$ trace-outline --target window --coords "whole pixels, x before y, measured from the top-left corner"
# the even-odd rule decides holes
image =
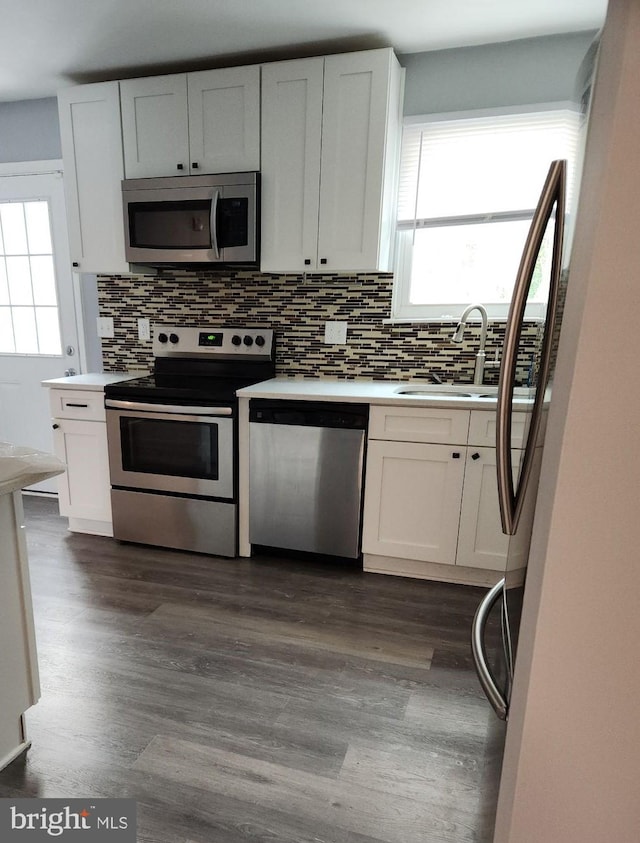
[[[48,355],[61,355],[61,345],[57,297],[48,203],[45,199],[32,201],[0,202],[0,353]]]
[[[456,319],[465,306],[475,301],[484,304],[493,318],[506,317],[515,278],[529,225],[551,161],[562,157],[568,160],[567,208],[571,209],[571,196],[580,132],[580,114],[569,110],[552,111],[409,123],[404,128],[399,197],[396,274],[392,317],[396,319]],[[551,239],[544,245],[538,272],[541,280],[529,302],[528,316],[543,315],[549,269],[544,266],[545,252],[550,262]]]

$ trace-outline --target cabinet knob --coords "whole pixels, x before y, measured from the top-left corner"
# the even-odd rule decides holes
[[[453,452],[452,454],[452,458],[455,459],[460,459],[461,454],[459,453],[461,452]]]
[[[177,165],[177,169],[179,170],[183,170],[184,169],[184,165],[182,163],[178,163]]]
[[[472,454],[472,458],[474,461],[479,459],[480,458],[480,454],[477,452],[476,452]]]
[[[72,266],[75,267],[79,267],[79,262],[74,261],[73,263],[72,261]]]
[[[56,423],[55,422],[52,426],[52,427],[54,430],[59,429],[60,425]]]
[[[192,169],[197,169],[199,168],[199,164],[197,162],[193,162],[191,165]]]
[[[310,265],[311,263],[311,259],[305,259],[304,262],[305,265]]]
[[[327,259],[325,258],[321,258],[320,261],[321,264],[327,264]]]

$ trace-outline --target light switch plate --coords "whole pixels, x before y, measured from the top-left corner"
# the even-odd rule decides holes
[[[346,344],[346,339],[348,323],[345,321],[327,321],[325,324],[325,331],[324,340],[325,344]]]
[[[138,328],[138,339],[141,341],[150,341],[151,337],[150,320],[146,318],[138,318],[137,322]]]
[[[114,338],[114,322],[112,317],[97,317],[97,333],[99,338]]]

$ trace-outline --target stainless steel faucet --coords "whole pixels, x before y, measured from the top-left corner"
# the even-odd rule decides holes
[[[452,338],[452,342],[461,343],[469,314],[474,310],[478,310],[480,314],[482,322],[480,341],[480,346],[476,358],[474,377],[473,381],[474,385],[482,385],[485,365],[485,350],[488,327],[488,318],[486,308],[481,304],[471,304],[463,312]]]

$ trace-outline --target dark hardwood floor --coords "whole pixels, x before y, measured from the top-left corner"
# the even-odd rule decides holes
[[[484,799],[490,788],[492,714],[481,692],[470,662],[469,629],[482,589],[366,574],[346,565],[275,558],[229,560],[117,543],[110,539],[69,533],[53,499],[24,497],[43,698],[26,716],[33,748],[0,774],[0,797],[128,797],[138,799],[138,840],[156,843],[449,843],[486,843]]]

